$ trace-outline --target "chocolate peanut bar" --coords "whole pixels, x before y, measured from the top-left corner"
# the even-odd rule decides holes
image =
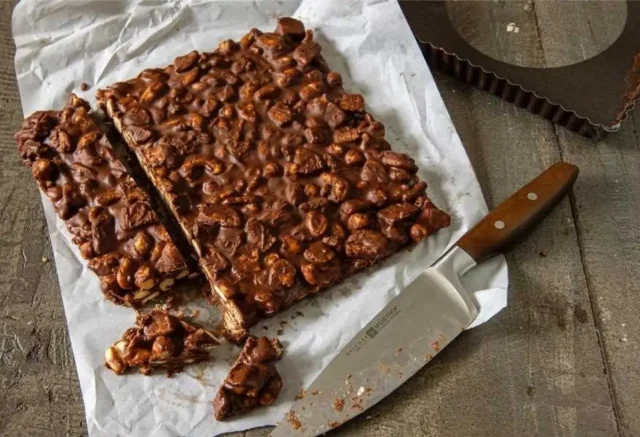
[[[254,28],[238,42],[225,40],[211,53],[192,52],[178,58],[167,68],[145,70],[136,78],[99,91],[97,99],[129,144],[199,255],[201,267],[225,309],[225,322],[230,332],[240,335],[245,327],[351,275],[449,225],[449,216],[437,208],[425,194],[427,183],[418,179],[416,162],[405,154],[393,152],[385,138],[385,127],[366,111],[364,97],[344,91],[340,74],[329,69],[311,32],[299,20],[280,18],[276,31],[264,33]]]
[[[15,136],[20,154],[25,165],[31,168],[32,174],[73,237],[73,241],[79,248],[81,256],[89,261],[88,266],[99,276],[103,293],[110,300],[118,304],[137,306],[169,290],[177,279],[190,275],[189,269],[150,205],[147,195],[129,175],[108,141],[89,115],[89,104],[72,94],[63,111],[42,111],[34,113],[25,120],[21,129]]]
[[[240,355],[227,376],[213,401],[214,415],[217,420],[221,421],[233,416],[244,414],[258,407],[271,405],[276,399],[282,387],[282,380],[275,367],[275,362],[282,357],[282,347],[278,340],[265,337],[248,337]]]
[[[147,375],[155,369],[162,368],[167,370],[169,375],[181,371],[184,365],[209,360],[209,350],[220,344],[220,339],[214,334],[204,329],[186,321],[163,310],[156,309],[146,314],[138,315],[135,327],[130,328],[125,332],[120,340],[106,350],[105,355],[105,365],[119,375],[123,374],[130,368],[137,368],[140,373]]]

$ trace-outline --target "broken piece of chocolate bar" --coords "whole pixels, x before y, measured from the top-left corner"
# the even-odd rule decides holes
[[[29,167],[41,189],[51,201],[58,215],[64,222],[83,258],[87,259],[89,268],[99,276],[102,290],[106,298],[118,304],[137,306],[171,289],[177,280],[196,273],[191,272],[152,208],[147,194],[131,177],[109,142],[90,116],[88,103],[72,93],[63,111],[42,111],[34,113],[25,120],[21,129],[15,136],[19,152],[25,165]]]
[[[275,362],[282,357],[282,346],[278,340],[265,337],[258,338],[249,336],[238,359],[225,379],[213,402],[214,414],[216,419],[221,421],[230,417],[246,413],[260,406],[271,405],[277,397],[282,387],[282,380],[275,367]]]
[[[432,203],[426,194],[427,183],[417,176],[418,168],[412,157],[393,151],[385,138],[385,127],[368,112],[362,95],[345,92],[340,74],[330,70],[312,33],[298,19],[280,18],[276,32],[252,30],[239,41],[224,40],[213,53],[192,52],[175,59],[173,66],[145,70],[136,78],[99,91],[97,100],[110,117],[173,213],[200,258],[201,267],[223,307],[225,323],[231,338],[240,338],[251,325],[378,262],[401,249],[422,240],[450,224],[450,217]]]
[[[106,350],[105,355],[105,365],[117,374],[123,374],[130,368],[138,368],[139,372],[146,375],[151,373],[153,369],[161,368],[166,369],[169,375],[181,371],[185,365],[207,360],[211,349],[220,344],[220,339],[214,333],[186,321],[163,310],[155,309],[149,313],[139,315],[136,320],[136,326],[128,329],[120,340]]]

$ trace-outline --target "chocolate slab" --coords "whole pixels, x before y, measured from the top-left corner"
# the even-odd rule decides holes
[[[367,267],[450,224],[448,215],[438,209],[425,194],[427,184],[416,176],[417,168],[411,157],[393,151],[384,137],[384,126],[366,111],[363,96],[345,92],[340,75],[331,71],[321,56],[321,47],[299,21],[283,17],[274,33],[266,33],[253,29],[238,42],[224,40],[213,53],[192,52],[178,58],[167,68],[146,70],[136,78],[99,91],[98,100],[130,146],[200,256],[200,264],[225,310],[225,322],[233,338],[261,318],[272,314]]]
[[[491,93],[567,128],[589,137],[599,137],[602,133],[616,131],[628,112],[632,109],[640,91],[640,62],[638,56],[640,52],[640,2],[627,2],[627,20],[620,36],[610,47],[590,59],[576,64],[552,68],[527,68],[499,61],[484,54],[475,48],[460,35],[448,16],[446,1],[401,1],[400,5],[408,22],[420,44],[429,65],[457,78]]]
[[[73,94],[62,111],[38,111],[25,120],[21,129],[15,136],[19,152],[25,165],[31,169],[34,178],[52,203],[58,215],[64,222],[82,256],[89,261],[88,265],[100,278],[102,290],[106,298],[118,304],[137,306],[171,289],[175,281],[190,275],[189,269],[150,205],[148,196],[129,175],[121,160],[117,157],[111,145],[89,115],[89,104]]]

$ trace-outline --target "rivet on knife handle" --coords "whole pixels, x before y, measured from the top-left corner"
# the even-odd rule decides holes
[[[513,242],[543,218],[568,191],[578,176],[579,171],[576,166],[564,162],[560,162],[551,166],[539,176],[503,202],[486,216],[473,228],[458,241],[457,245],[470,255],[477,262],[494,255]]]

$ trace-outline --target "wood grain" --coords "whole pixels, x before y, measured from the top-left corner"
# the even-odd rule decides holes
[[[30,173],[24,169],[16,152],[13,134],[23,120],[13,65],[14,47],[10,32],[11,23],[12,2],[2,1],[0,5],[0,184],[0,320],[2,327],[0,334],[0,385],[4,389],[0,400],[0,436],[28,437],[44,435],[57,436],[80,436],[86,434],[84,411],[68,336],[55,269],[52,259],[51,249],[37,186],[33,183]]]
[[[572,134],[563,129],[554,127],[554,139],[564,159],[579,166],[582,176],[576,185],[571,199],[581,257],[607,374],[611,398],[614,402],[619,434],[623,436],[640,436],[640,422],[637,414],[640,409],[640,328],[636,318],[640,311],[640,302],[637,298],[640,294],[640,222],[637,215],[640,210],[640,143],[638,126],[639,112],[635,110],[619,132],[597,143]],[[580,56],[599,44],[603,33],[593,32],[593,22],[588,22],[576,36],[582,42],[564,47],[564,56]],[[548,26],[541,34],[543,45],[551,45],[555,35],[561,31],[568,17],[546,20]],[[546,2],[540,2],[536,9],[539,16],[552,17],[558,13]],[[597,19],[600,24],[609,20],[609,10]],[[545,56],[553,62],[554,52],[546,51]]]
[[[640,211],[640,155],[639,116],[636,110],[620,132],[596,144],[558,129],[557,140],[565,159],[578,165],[582,171],[581,180],[576,184],[572,200],[572,204],[578,229],[578,239],[593,311],[596,316],[598,333],[606,362],[611,392],[615,405],[621,436],[640,436],[640,424],[637,414],[640,408],[640,325],[637,321],[640,310],[640,221],[637,216]]]
[[[559,128],[531,114],[436,73],[436,80],[476,171],[489,204],[494,206],[553,162],[564,160],[579,165],[581,174],[570,200],[564,200],[534,233],[508,254],[510,273],[509,307],[488,323],[461,336],[424,369],[377,406],[333,435],[366,436],[587,436],[640,436],[640,381],[639,344],[640,222],[637,217],[640,206],[640,118],[636,110],[620,132],[597,144]],[[86,436],[83,407],[69,343],[56,275],[51,259],[50,247],[37,188],[17,157],[12,136],[22,119],[13,66],[14,47],[10,34],[12,2],[0,2],[0,193],[0,385],[5,389],[0,401],[0,436]],[[542,3],[536,3],[536,14],[550,17],[537,43],[522,50],[521,57],[546,61],[556,56],[578,56],[581,49],[577,44],[556,55],[548,48],[566,18],[557,16]],[[268,428],[232,435],[254,437],[268,435]],[[589,23],[583,23],[579,32],[589,33]],[[506,32],[496,44],[505,44]]]
[[[460,35],[479,51],[492,58],[523,67],[544,68],[560,67],[577,63],[597,55],[609,47],[621,34],[625,24],[627,7],[624,1],[594,0],[583,2],[556,0],[546,0],[542,2],[534,2],[530,0],[490,1],[454,0],[446,5],[452,22]],[[531,47],[536,48],[535,52],[531,52]]]

